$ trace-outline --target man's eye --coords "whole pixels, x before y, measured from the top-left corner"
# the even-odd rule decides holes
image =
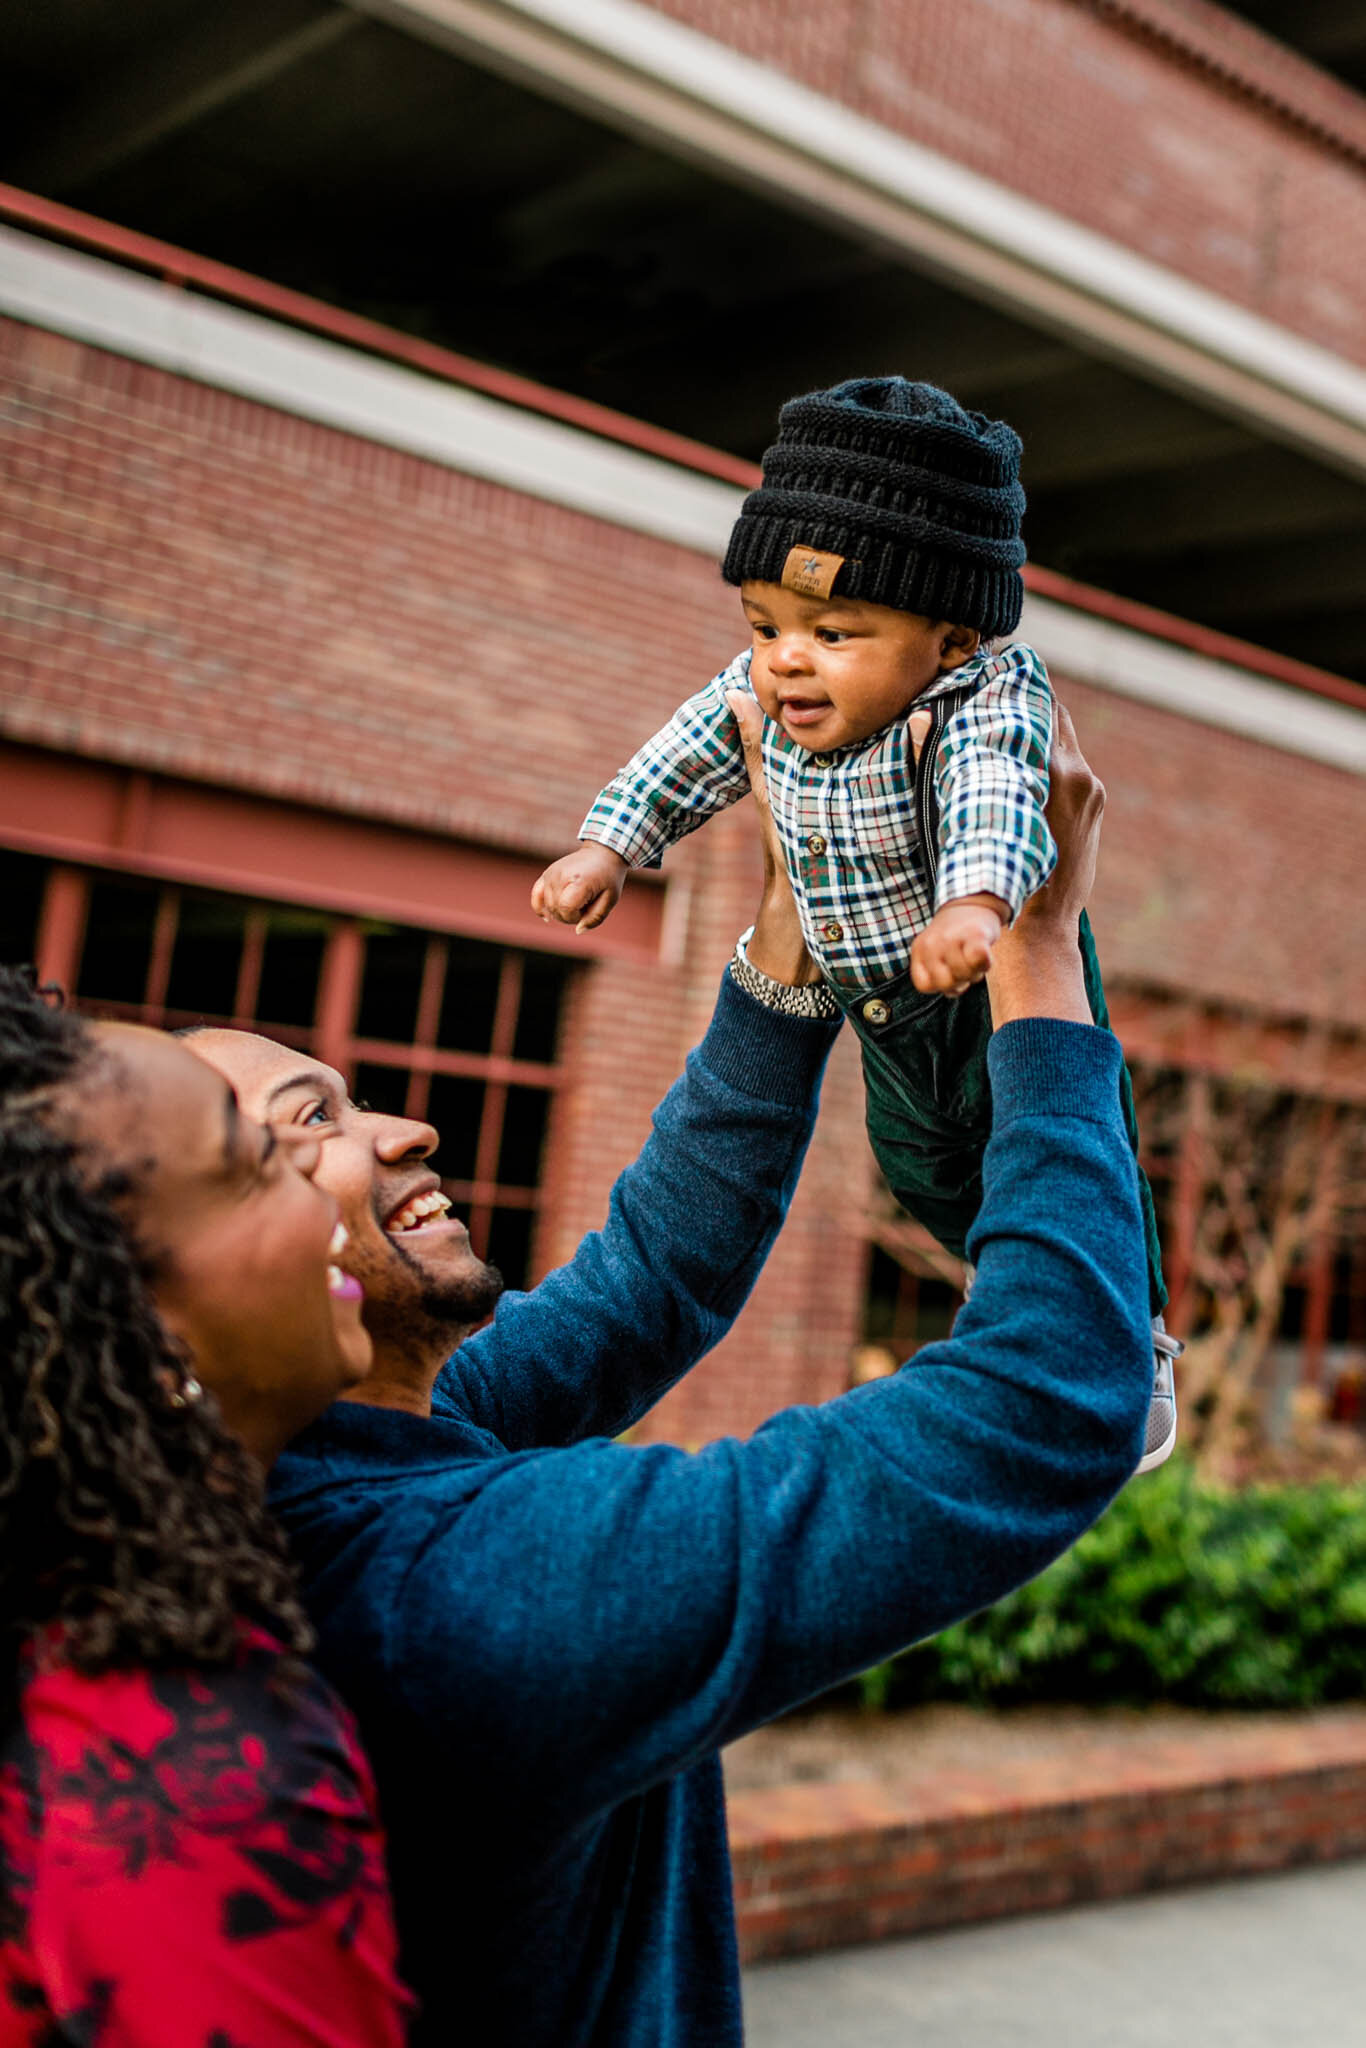
[[[320,1101],[311,1106],[299,1120],[301,1127],[307,1127],[332,1121],[332,1115],[329,1105],[324,1102]]]

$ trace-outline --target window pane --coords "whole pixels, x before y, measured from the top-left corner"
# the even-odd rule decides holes
[[[924,1344],[946,1337],[962,1297],[945,1280],[909,1271],[879,1245],[871,1248],[869,1275],[864,1303],[863,1342],[889,1348],[898,1364]]]
[[[536,1213],[531,1210],[498,1210],[494,1211],[491,1221],[487,1258],[499,1271],[508,1287],[523,1288],[528,1284],[530,1273],[530,1253]]]
[[[474,1175],[485,1087],[481,1080],[435,1074],[431,1083],[427,1119],[439,1133],[439,1146],[433,1162],[434,1169],[448,1180],[471,1181]]]
[[[408,1070],[403,1067],[392,1067],[367,1063],[357,1067],[352,1088],[353,1099],[368,1108],[389,1115],[403,1115],[408,1083]]]
[[[187,893],[181,898],[165,1008],[178,1013],[229,1020],[233,1015],[247,905],[239,900]]]
[[[13,965],[32,962],[35,953],[37,929],[48,869],[47,861],[35,856],[0,850],[0,961]]]
[[[866,1343],[893,1343],[902,1291],[902,1268],[881,1247],[876,1245],[871,1248],[869,1272],[864,1304],[863,1337]]]
[[[317,913],[272,908],[267,927],[255,1013],[264,1028],[271,1025],[309,1028],[314,1021],[319,977],[330,921]]]
[[[155,887],[98,879],[92,883],[86,933],[77,990],[81,999],[136,1004],[144,1000],[159,894]]]
[[[920,1281],[917,1296],[916,1319],[913,1341],[916,1348],[948,1338],[962,1299],[960,1292],[945,1281],[931,1278]]]
[[[376,931],[367,937],[363,983],[357,1025],[357,1036],[409,1044],[414,1040],[427,944],[427,934],[403,928]]]
[[[1303,1285],[1291,1285],[1285,1286],[1278,1334],[1282,1340],[1296,1340],[1303,1337],[1307,1299],[1307,1290]]]
[[[514,1086],[509,1088],[496,1178],[500,1183],[510,1187],[533,1187],[538,1185],[550,1097],[548,1091],[536,1088]]]
[[[1328,1337],[1330,1343],[1348,1343],[1356,1333],[1353,1328],[1353,1309],[1355,1305],[1351,1254],[1344,1250],[1334,1258],[1329,1306]]]
[[[522,997],[514,1044],[514,1057],[546,1064],[552,1064],[556,1055],[562,995],[570,963],[554,956],[530,954],[525,958]]]
[[[500,947],[455,939],[451,940],[437,1043],[442,1049],[479,1053],[490,1051],[503,956]]]

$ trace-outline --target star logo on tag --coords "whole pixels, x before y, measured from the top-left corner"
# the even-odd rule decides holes
[[[837,576],[845,564],[846,557],[812,548],[799,546],[790,549],[786,558],[781,579],[781,586],[799,595],[823,599],[830,597]]]

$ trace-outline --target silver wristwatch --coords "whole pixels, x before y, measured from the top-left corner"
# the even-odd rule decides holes
[[[730,964],[730,971],[738,986],[763,1005],[782,1014],[809,1019],[832,1020],[841,1015],[839,1003],[824,981],[794,986],[777,981],[751,965],[747,955],[747,947],[755,929],[752,925],[740,937]]]

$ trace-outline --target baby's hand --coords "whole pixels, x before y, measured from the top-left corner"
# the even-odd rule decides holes
[[[923,992],[939,992],[958,996],[974,983],[984,979],[989,969],[993,947],[1001,932],[1008,908],[1000,899],[984,895],[952,901],[941,908],[913,942],[911,953],[911,977],[916,988]]]
[[[542,921],[572,924],[579,933],[596,928],[607,918],[622,894],[628,863],[617,853],[595,842],[582,842],[574,851],[551,864],[538,879],[531,893],[531,908]]]

